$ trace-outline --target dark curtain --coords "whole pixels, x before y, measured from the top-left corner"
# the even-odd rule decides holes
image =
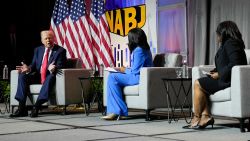
[[[187,0],[187,21],[188,39],[187,39],[189,55],[189,66],[193,66],[202,64],[206,64],[208,58],[206,58],[209,38],[208,37],[208,31],[209,33],[208,27],[209,23],[208,22],[208,16],[209,12],[208,5],[209,0]]]
[[[33,55],[33,51],[36,46],[41,45],[40,35],[40,31],[44,29],[49,29],[50,24],[50,20],[55,0],[34,0],[36,1],[31,0],[21,1],[10,0],[6,2],[7,11],[1,11],[3,14],[6,22],[3,22],[4,26],[2,26],[1,35],[1,41],[2,45],[0,49],[1,55],[0,60],[1,64],[6,64],[12,69],[14,69],[16,65],[20,65],[20,61],[26,60],[29,64]]]
[[[192,0],[187,0],[187,14],[188,40],[189,58],[189,62],[194,64],[191,66],[202,65],[214,65],[214,57],[216,53],[218,48],[216,45],[216,35],[215,31],[219,23],[226,20],[231,20],[235,22],[238,26],[240,31],[241,31],[244,42],[245,42],[246,48],[250,48],[250,8],[249,10],[250,4],[250,0]]]

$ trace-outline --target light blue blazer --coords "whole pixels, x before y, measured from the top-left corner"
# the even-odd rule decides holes
[[[130,77],[131,85],[135,85],[139,83],[140,69],[143,67],[151,67],[153,66],[152,55],[150,51],[151,50],[145,50],[140,47],[136,47],[132,53],[131,56],[131,68],[126,68],[125,73],[130,75]]]
[[[152,55],[150,51],[151,50],[145,50],[140,47],[136,47],[132,53],[131,56],[131,68],[126,68],[125,73],[112,73],[108,76],[107,89],[107,113],[113,113],[119,115],[127,116],[128,114],[128,110],[126,104],[123,99],[122,92],[122,88],[125,86],[135,85],[139,84],[140,72],[141,68],[144,67],[151,67],[153,66]]]

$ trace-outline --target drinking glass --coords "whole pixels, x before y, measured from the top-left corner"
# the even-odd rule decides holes
[[[90,71],[89,69],[90,77],[94,77],[95,70],[93,69],[91,69]]]
[[[176,72],[177,78],[182,78],[182,70],[183,69],[179,68],[175,70]]]

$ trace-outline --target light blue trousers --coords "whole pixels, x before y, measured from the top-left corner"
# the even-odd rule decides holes
[[[138,84],[139,80],[139,76],[136,76],[132,74],[114,73],[110,73],[108,77],[107,88],[107,114],[113,113],[119,115],[124,116],[128,116],[128,109],[123,97],[122,88],[125,86],[134,85]]]

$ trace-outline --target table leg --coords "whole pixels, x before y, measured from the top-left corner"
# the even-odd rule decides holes
[[[172,105],[170,96],[169,91],[169,82],[167,81],[168,82],[163,81],[165,89],[166,89],[167,93],[167,98],[168,112],[168,122],[171,123],[172,119],[173,117],[174,119],[174,113]],[[171,112],[171,117],[170,119],[170,114],[169,109]]]
[[[185,104],[188,104],[188,96],[190,92],[191,94],[191,88],[192,84],[190,80],[186,80],[180,79],[174,80],[170,79],[172,80],[163,80],[164,86],[166,90],[167,97],[168,113],[168,121],[170,124],[172,120],[177,121],[178,121],[180,117],[184,117],[187,124],[188,122],[188,125],[191,121],[191,118],[189,122],[187,118],[187,117],[184,111]],[[175,113],[178,107],[179,104],[180,106],[180,116],[178,117],[175,116]],[[170,93],[171,89],[173,92],[173,97],[174,95],[176,99],[175,101],[171,101],[174,99],[171,99]],[[192,117],[192,106],[190,105],[187,107],[189,108],[188,112],[190,113],[190,117]],[[181,92],[183,91],[184,93],[184,102],[180,101]],[[175,86],[177,85],[174,86],[173,82],[180,82],[177,89]],[[189,84],[187,90],[186,89],[184,85],[184,82],[188,82]],[[173,102],[175,103],[172,103]]]
[[[186,90],[183,83],[182,84],[183,89],[185,96],[184,101],[181,107],[184,107],[185,104],[187,103],[188,105],[187,101],[188,103],[188,96],[191,91],[192,84],[191,81],[188,87],[188,88],[187,92]],[[187,120],[187,116],[185,114],[183,110],[183,108],[182,108],[182,112],[184,116],[186,123],[189,124],[191,123],[191,118],[190,119],[190,121]],[[190,115],[190,117],[193,117],[192,116],[192,107],[190,104],[188,108],[189,108],[189,111],[188,111]]]

